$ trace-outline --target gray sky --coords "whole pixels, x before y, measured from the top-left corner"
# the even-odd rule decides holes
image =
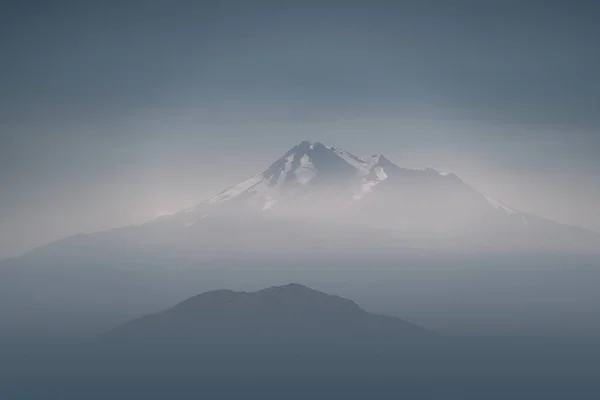
[[[165,1],[32,1],[3,1],[0,21],[0,258],[14,255],[33,247],[77,232],[105,229],[141,221],[197,203],[224,187],[256,173],[302,139],[321,141],[360,154],[383,153],[400,165],[410,167],[431,166],[456,173],[472,185],[514,207],[562,222],[577,224],[600,230],[600,149],[600,6],[594,1],[446,1]]]

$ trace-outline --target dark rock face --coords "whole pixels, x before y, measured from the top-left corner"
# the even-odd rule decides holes
[[[280,176],[284,176],[284,181],[289,184],[296,184],[296,178],[294,174],[301,166],[303,158],[309,160],[318,172],[314,184],[335,184],[346,181],[349,181],[355,178],[356,173],[355,169],[335,154],[333,150],[320,143],[312,143],[306,141],[297,145],[290,150],[282,157],[276,161],[266,170],[262,174],[264,179],[268,181],[270,186],[274,185]],[[288,157],[290,161],[289,170],[285,171]]]
[[[229,342],[234,343],[261,342],[305,342],[320,341],[345,342],[355,340],[399,339],[410,337],[419,337],[431,335],[429,331],[397,318],[370,314],[351,301],[340,297],[323,293],[298,284],[282,285],[250,293],[221,290],[207,292],[186,300],[165,311],[140,318],[125,324],[108,333],[104,338],[137,342],[189,343],[196,341],[200,344]]]

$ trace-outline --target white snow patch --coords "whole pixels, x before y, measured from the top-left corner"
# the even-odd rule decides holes
[[[300,161],[300,165],[294,172],[296,177],[301,185],[304,185],[311,181],[318,173],[316,169],[312,163],[309,156],[305,154]]]
[[[290,172],[292,168],[292,164],[295,158],[295,154],[292,154],[286,158],[286,162],[284,170],[285,173]]]
[[[304,154],[300,161],[300,165],[303,166],[312,166],[312,163],[309,156],[306,154]]]
[[[261,183],[264,179],[262,173],[224,191],[218,195],[207,201],[208,204],[212,204],[221,202],[237,196],[247,191]]]
[[[378,181],[369,181],[362,184],[359,192],[355,193],[353,196],[353,200],[357,201],[361,199],[368,194],[372,192],[372,188],[380,182]]]
[[[484,194],[483,195],[488,202],[495,208],[508,214],[518,214],[518,212],[504,205],[498,201]]]
[[[190,227],[194,225],[200,221],[201,220],[207,217],[210,214],[206,213],[208,214],[205,214],[195,220],[186,222],[185,225],[186,227]]]
[[[238,196],[254,188],[259,192],[265,191],[267,185],[264,178],[263,172],[245,181],[222,192],[218,195],[207,201],[208,204],[214,204],[229,200]],[[286,163],[277,180],[276,186],[280,186],[285,180],[286,175],[291,171],[295,155],[293,154],[285,158]]]
[[[284,182],[287,175],[292,169],[292,165],[296,154],[292,154],[285,159],[286,163],[284,169],[280,174],[278,178],[277,182],[275,186],[278,187]]]
[[[377,177],[380,181],[382,181],[388,178],[388,175],[387,175],[382,167],[376,167],[375,169],[375,173]]]
[[[380,162],[383,157],[383,155],[379,154],[378,154],[365,158],[365,162],[367,166],[368,169],[370,170],[376,165]]]
[[[366,161],[358,157],[339,148],[332,147],[331,150],[346,162],[357,170],[360,176],[367,175],[369,172],[369,168]]]
[[[263,210],[267,210],[273,207],[277,202],[274,198],[270,196],[266,196],[265,201],[265,203],[262,209]]]

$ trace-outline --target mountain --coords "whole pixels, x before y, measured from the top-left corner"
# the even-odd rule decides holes
[[[101,258],[110,257],[122,261],[122,254],[162,256],[204,260],[211,255],[222,253],[249,253],[296,252],[314,249],[345,251],[352,248],[373,251],[402,248],[493,248],[501,250],[540,250],[559,251],[576,249],[595,250],[600,239],[598,234],[579,227],[564,225],[510,207],[478,191],[454,174],[441,172],[431,168],[416,170],[399,167],[382,155],[359,157],[339,148],[305,141],[293,147],[260,173],[241,183],[228,188],[196,206],[171,215],[162,216],[144,224],[73,237],[36,249],[25,256],[29,259],[63,256],[74,252],[86,262],[93,256]]]
[[[362,208],[370,198],[397,195],[399,190],[405,195],[416,190],[412,197],[415,198],[421,195],[439,196],[451,194],[457,195],[462,191],[472,190],[453,174],[441,173],[433,169],[413,170],[398,167],[382,155],[360,158],[342,149],[305,141],[295,146],[262,172],[239,184],[226,189],[214,197],[185,212],[191,212],[201,210],[215,213],[238,211],[251,212],[262,211],[273,214],[298,215],[319,217],[337,215],[344,215]],[[495,209],[510,213],[516,212],[480,194],[478,199]],[[394,204],[396,211],[403,207],[414,206],[410,202],[411,198],[405,198],[403,202]],[[397,199],[390,199],[390,206]]]
[[[211,217],[259,218],[263,220],[275,218],[320,224],[332,222],[346,226],[386,229],[411,236],[441,235],[446,236],[468,236],[479,239],[489,236],[491,240],[506,239],[543,241],[549,239],[572,241],[599,238],[594,233],[578,227],[562,225],[540,217],[522,212],[478,191],[454,174],[441,172],[431,168],[416,170],[399,167],[381,154],[361,158],[340,148],[304,141],[292,148],[262,172],[243,182],[224,190],[214,197],[194,207],[177,214],[160,218],[161,223],[167,222],[192,227]]]
[[[188,299],[165,311],[136,319],[109,332],[103,339],[132,341],[136,343],[158,342],[168,344],[194,343],[203,344],[230,343],[237,344],[248,341],[270,343],[281,341],[286,343],[331,340],[335,341],[397,339],[429,336],[431,332],[397,318],[368,313],[351,300],[323,293],[299,284],[290,284],[283,286],[276,286],[254,292],[237,292],[229,290],[219,290],[207,292]]]
[[[566,226],[509,207],[483,194],[453,174],[428,169],[414,170],[399,167],[380,154],[361,158],[346,151],[317,143],[300,142],[260,173],[187,210],[142,224],[66,238],[0,263],[0,336],[21,339],[30,334],[38,336],[92,335],[200,292],[226,286],[243,291],[283,281],[302,281],[348,295],[375,309],[409,317],[417,322],[437,329],[495,331],[500,325],[509,329],[534,325],[536,330],[564,330],[567,325],[555,320],[556,310],[573,317],[572,325],[585,332],[600,332],[592,305],[598,302],[598,236],[581,228]],[[381,293],[369,294],[376,281]]]

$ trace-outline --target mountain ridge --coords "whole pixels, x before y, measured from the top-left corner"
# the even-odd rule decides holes
[[[298,178],[298,184],[303,185],[308,183],[320,173],[327,172],[332,169],[332,163],[336,164],[334,169],[343,170],[346,175],[352,174],[359,178],[364,179],[367,184],[387,180],[388,174],[383,168],[390,168],[392,172],[398,174],[402,172],[407,174],[436,176],[443,177],[450,177],[460,181],[456,175],[442,173],[432,168],[418,169],[411,169],[399,167],[388,159],[382,154],[376,154],[366,157],[359,157],[339,147],[327,146],[319,142],[302,141],[301,143],[293,147],[264,170],[251,178],[236,185],[230,186],[203,203],[213,204],[228,200],[237,195],[256,189],[261,178],[269,181],[267,186],[272,187],[284,182],[293,180],[293,174],[300,170],[300,174],[304,176]],[[310,169],[313,174],[305,172]],[[327,152],[329,157],[325,159]],[[353,167],[352,171],[347,167]]]
[[[25,258],[61,255],[66,248],[103,247],[110,246],[110,254],[117,245],[119,251],[146,253],[149,245],[154,253],[159,249],[186,254],[191,247],[213,251],[261,251],[251,244],[257,237],[272,232],[273,244],[299,232],[302,240],[309,239],[313,246],[342,249],[346,244],[363,248],[385,242],[385,248],[397,247],[408,239],[422,242],[417,248],[475,248],[567,250],[574,248],[595,254],[600,235],[588,229],[559,223],[517,210],[474,189],[454,174],[431,169],[410,169],[399,167],[381,154],[359,157],[338,147],[304,141],[290,149],[263,171],[240,184],[231,186],[196,206],[140,224],[99,232],[75,235],[34,249],[22,256],[6,260],[10,264]],[[291,157],[305,161],[304,170],[300,175],[305,181],[294,180]],[[312,161],[313,150],[320,153],[315,159],[319,169],[314,171],[306,167],[306,155]],[[317,177],[323,168],[327,171],[320,182]],[[466,240],[469,247],[452,243]],[[340,236],[350,233],[347,241],[340,240]],[[365,239],[374,238],[367,244],[360,244]],[[346,179],[339,180],[339,170]],[[266,250],[273,251],[272,244]]]
[[[229,187],[201,203],[176,214],[175,219],[183,219],[190,226],[209,216],[243,214],[269,215],[298,218],[304,221],[338,219],[405,231],[426,232],[503,232],[537,235],[560,231],[567,239],[595,235],[593,231],[585,228],[564,224],[523,212],[473,188],[454,173],[442,172],[432,168],[411,169],[398,166],[382,154],[360,157],[339,147],[325,145],[319,142],[302,141],[286,152],[263,171],[240,183]]]
[[[187,299],[163,311],[138,318],[124,324],[108,332],[102,338],[106,340],[128,340],[180,344],[182,340],[218,342],[226,341],[269,340],[299,341],[310,340],[352,340],[356,338],[380,338],[429,337],[433,332],[398,318],[368,313],[353,301],[342,297],[321,292],[295,282],[284,285],[274,286],[253,292],[237,291],[222,289],[205,292]]]

